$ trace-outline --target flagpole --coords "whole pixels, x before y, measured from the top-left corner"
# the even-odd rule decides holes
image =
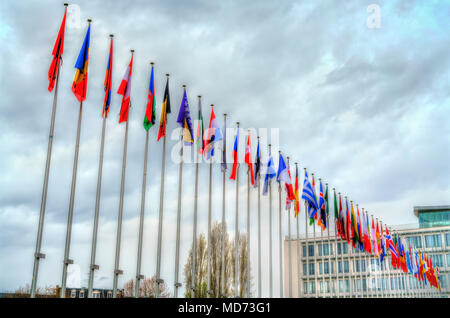
[[[88,297],[92,298],[93,285],[94,275],[94,271],[100,267],[95,264],[96,250],[98,231],[99,213],[101,192],[102,172],[103,161],[104,149],[104,145],[106,122],[106,113],[102,120],[102,128],[100,150],[100,154],[98,174],[97,184],[96,201],[95,205],[94,222],[92,242],[90,267],[88,287]],[[113,35],[111,33],[110,37],[112,42]]]
[[[306,201],[305,200],[304,206],[305,204],[305,250],[306,266],[306,270],[304,274],[305,274],[307,282],[306,287],[304,291],[304,296],[309,298],[308,294],[310,294],[310,281],[309,256],[308,233],[308,209]],[[305,170],[306,172],[306,167]]]
[[[337,221],[335,215],[334,215],[335,235],[335,241],[336,245],[335,254],[335,258],[336,268],[335,266],[336,276],[335,295],[338,298],[340,298],[339,283],[338,263],[338,240]],[[333,196],[336,197],[336,192],[334,187],[333,190]]]
[[[161,167],[161,174],[160,197],[159,214],[158,229],[157,258],[156,275],[155,298],[159,298],[160,292],[160,284],[165,283],[160,277],[161,253],[162,238],[163,222],[164,195],[165,168],[166,146],[166,134],[164,134],[163,139],[163,145]],[[183,141],[181,144],[181,152],[183,148]],[[167,79],[169,78],[169,74],[166,74]],[[182,160],[182,155],[181,158]]]
[[[136,275],[135,291],[134,295],[136,298],[140,297],[139,287],[140,285],[140,280],[144,278],[144,277],[141,273],[142,246],[143,238],[144,221],[145,211],[145,202],[147,170],[148,152],[149,130],[146,130],[146,137],[144,155],[144,160],[143,177],[142,186],[141,207],[139,225],[138,248],[137,260]],[[154,62],[150,62],[152,69],[153,69]]]
[[[345,240],[342,240],[342,242],[340,242],[341,250],[341,261],[342,267],[341,265],[342,271],[342,275],[343,289],[342,294],[343,292],[343,298],[346,298],[345,278],[344,261],[344,244],[347,243]],[[339,191],[339,198],[341,201],[341,194]],[[340,212],[342,212],[339,209],[339,218],[340,216]],[[338,208],[340,209],[340,207]],[[340,223],[340,220],[339,221]]]
[[[364,272],[365,274],[364,279],[366,282],[366,297],[368,297],[367,274],[367,263],[366,259],[367,253],[366,255],[364,248],[363,251],[364,250],[363,255],[364,253]],[[362,294],[364,294],[363,279],[362,272],[362,254],[360,259],[361,261],[361,284]],[[366,217],[365,215],[364,208],[362,208],[362,212],[363,222],[362,226],[367,222],[363,221],[367,219],[364,218]],[[361,232],[363,236],[363,238],[362,239],[364,243],[364,230],[363,228]]]
[[[299,212],[296,217],[296,250],[297,256],[296,254],[297,274],[297,282],[298,286],[297,287],[297,297],[300,298],[301,292],[301,276],[300,251],[300,234],[299,236],[300,230],[299,222],[300,206],[300,202],[298,202]],[[295,161],[296,171],[298,171],[298,163],[296,162]]]
[[[281,197],[281,180],[278,185],[279,199],[279,258],[280,272],[279,270],[280,277],[280,281],[279,279],[280,285],[280,298],[283,298],[283,275],[282,262],[283,264],[282,255],[283,255],[282,248],[282,218]],[[281,151],[279,151],[279,155],[281,155]]]
[[[213,161],[211,156],[209,167],[209,189],[208,212],[208,229],[207,240],[208,244],[207,253],[207,295],[208,299],[212,294],[211,285],[211,232],[212,210],[212,165]],[[212,111],[214,106],[212,103],[211,106]]]
[[[195,176],[194,199],[194,205],[193,226],[193,230],[192,265],[192,281],[191,285],[192,297],[195,297],[196,278],[197,270],[196,266],[197,250],[197,225],[198,203],[198,180],[199,162],[198,149],[196,149],[196,159],[195,163],[196,167],[195,172]],[[199,105],[199,109],[200,111],[201,99],[201,95],[198,95]],[[202,137],[203,139],[203,134]]]
[[[369,297],[369,291],[368,276],[367,274],[369,274],[369,264],[367,254],[366,252],[364,255],[365,264],[366,268],[366,293],[367,297]],[[368,221],[368,212],[366,211],[364,216],[366,219],[366,221]],[[369,225],[370,224],[366,224],[368,231]],[[369,242],[371,245],[371,241],[369,238]],[[365,222],[367,223],[369,222]],[[369,259],[370,261],[370,258]]]
[[[247,171],[247,258],[246,276],[247,286],[247,297],[250,298],[250,275],[251,271],[250,264],[250,176],[250,168],[248,168]],[[251,151],[249,154],[249,158],[250,158],[249,162],[251,162]],[[250,138],[250,129],[248,132],[248,138]]]
[[[350,260],[351,248],[352,248],[351,244],[348,244],[347,257],[347,259],[349,267],[348,275],[349,289],[349,298],[352,298],[352,285],[350,269],[350,265],[351,259]],[[346,220],[347,225],[346,227],[348,232],[348,222],[351,220]],[[347,209],[347,196],[345,196],[346,206]],[[345,274],[345,267],[343,263],[343,270]],[[347,233],[347,235],[350,235],[350,233]]]
[[[262,277],[261,272],[262,268],[261,263],[261,214],[260,193],[260,172],[259,170],[257,179],[258,183],[257,187],[258,197],[258,298],[261,298],[262,284]],[[258,146],[260,137],[259,136],[257,137],[258,141]]]
[[[181,142],[180,159],[179,170],[178,193],[177,217],[176,240],[175,261],[174,288],[174,298],[178,298],[178,289],[182,286],[179,282],[179,264],[180,242],[180,238],[181,216],[181,212],[182,190],[182,186],[183,160],[184,162],[183,153],[184,147],[183,136],[184,128],[181,131]],[[186,85],[183,85],[184,93],[186,90]]]
[[[226,217],[225,211],[226,203],[226,158],[225,156],[222,158],[223,162],[222,170],[223,180],[222,207],[222,225],[221,258],[222,262],[221,271],[221,296],[225,298],[225,242],[226,234],[225,236],[226,226],[225,227]],[[226,149],[226,128],[224,133],[223,144],[223,149]],[[224,129],[226,126],[226,118],[227,114],[224,112]],[[225,152],[222,153],[226,156]]]
[[[313,236],[314,258],[314,273],[315,291],[315,297],[318,298],[318,280],[316,267],[317,261],[317,257],[315,249],[316,238],[315,234],[316,230],[316,225],[314,221],[313,226]],[[312,173],[312,176],[314,180],[314,173]],[[314,187],[314,191],[315,193],[315,189]]]
[[[39,262],[41,258],[45,258],[45,254],[41,253],[41,248],[46,204],[48,184],[52,150],[56,112],[57,103],[57,99],[60,70],[62,66],[62,61],[60,57],[56,78],[55,89],[53,99],[53,104],[51,118],[49,137],[47,154],[46,161],[42,194],[41,201],[40,211],[37,234],[36,245],[34,256],[34,262],[32,280],[30,292],[30,298],[35,298],[36,294],[36,289],[39,267]],[[67,8],[68,4],[64,2],[64,6]]]
[[[288,264],[289,268],[288,272],[289,288],[289,298],[292,298],[292,260],[291,241],[291,217],[290,213],[291,213],[290,209],[290,205],[289,203],[288,218]],[[289,158],[287,155],[287,162],[289,171],[290,171]]]
[[[384,271],[382,265],[382,263],[380,257],[378,257],[378,263],[380,267],[380,292],[381,298],[384,298],[384,292],[383,288],[384,282]],[[380,242],[382,239],[382,232],[380,235]],[[379,225],[378,222],[378,218],[376,218],[377,226]],[[381,249],[379,252],[380,256],[381,254]],[[380,244],[380,250],[381,248],[381,242]],[[378,242],[377,243],[378,245]]]
[[[329,212],[329,202],[328,199],[326,203],[327,205],[326,210],[327,208],[328,212],[326,216],[327,235],[328,253],[328,262],[329,282],[329,286],[330,290],[329,294],[330,298],[333,294],[332,281],[332,271],[333,269],[331,259],[332,250],[331,243],[330,235]],[[328,189],[328,183],[326,183],[326,189]],[[328,190],[326,190],[327,192],[327,200],[328,198]]]
[[[273,250],[272,244],[273,246],[272,233],[272,199],[271,182],[271,178],[268,178],[269,201],[269,297],[273,299],[273,262],[272,258]],[[271,155],[271,144],[268,145],[269,149],[269,158],[270,158]],[[269,160],[269,164],[270,163],[270,159]]]
[[[322,228],[320,232],[321,252],[321,257],[323,258],[321,263],[322,265],[322,273],[318,273],[322,275],[323,287],[325,287],[325,273],[324,258],[324,247],[323,249],[324,242],[323,235],[323,231]],[[320,294],[324,294],[322,296],[324,297],[325,295],[324,290],[323,292],[321,288],[320,290]],[[319,182],[321,183],[321,178],[319,178]],[[320,270],[320,262],[319,264],[319,272]]]
[[[236,182],[236,200],[235,233],[235,267],[234,278],[235,296],[237,299],[240,295],[238,288],[238,281],[239,259],[239,215],[238,210],[239,204],[239,164],[237,161]],[[239,128],[239,122],[237,122],[237,134],[238,136]]]

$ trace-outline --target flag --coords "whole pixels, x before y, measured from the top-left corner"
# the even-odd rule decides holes
[[[224,120],[223,137],[223,141],[222,143],[223,147],[222,152],[222,156],[221,171],[224,172],[227,170],[226,155],[226,116],[224,116]]]
[[[319,225],[322,229],[323,232],[326,228],[326,203],[324,195],[323,188],[321,180],[319,180],[320,195],[319,196],[319,205],[320,213],[318,223],[318,227]]]
[[[346,235],[347,243],[350,244],[351,244],[352,234],[351,223],[350,214],[347,197],[346,198]]]
[[[90,23],[81,49],[79,54],[75,65],[76,71],[72,87],[72,91],[76,97],[78,101],[83,102],[86,98],[87,86],[88,74],[89,54],[90,32]]]
[[[271,179],[276,176],[276,174],[274,166],[273,159],[271,154],[269,154],[269,159],[265,176],[263,191],[262,195],[267,195],[268,189],[268,187],[270,180]]]
[[[159,128],[158,133],[157,142],[161,138],[165,136],[166,132],[167,119],[167,115],[171,112],[170,104],[169,83],[169,79],[167,78],[164,95],[161,111]]]
[[[314,174],[312,174],[312,187],[314,195],[316,202],[318,202],[316,193],[315,182]],[[310,220],[310,224],[311,226],[314,222],[314,219],[317,219],[318,215],[318,213],[315,213],[312,220],[311,218]],[[316,212],[318,212],[317,210]]]
[[[380,258],[380,262],[382,263],[384,258],[386,254],[385,246],[384,233],[383,228],[381,223],[381,236],[380,240],[381,240],[380,246],[381,244]]]
[[[189,146],[193,144],[193,132],[191,119],[188,101],[186,92],[185,88],[184,91],[183,96],[178,115],[177,121],[183,129],[183,135],[184,145]]]
[[[334,216],[337,223],[339,216],[339,214],[337,202],[336,192],[334,190]]]
[[[156,116],[155,107],[156,103],[155,96],[154,73],[154,68],[152,64],[151,70],[151,74],[149,88],[147,102],[143,125],[146,131],[147,131],[155,124],[156,120]]]
[[[48,81],[49,79],[48,91],[50,92],[53,90],[59,67],[61,57],[63,53],[64,45],[65,24],[66,20],[67,8],[66,6],[62,22],[52,52],[53,57],[48,73]]]
[[[380,235],[379,226],[378,220],[377,219],[376,231],[376,235],[377,249],[378,255],[380,254],[381,250],[381,239]]]
[[[326,221],[325,227],[329,226],[328,225],[329,208],[328,190],[328,184],[326,184],[325,195],[325,207],[326,205],[325,214],[326,212],[325,219],[325,223]]]
[[[360,241],[357,233],[357,221],[356,216],[354,210],[353,202],[351,202],[351,211],[352,229],[352,243],[354,248],[356,248],[356,242]]]
[[[214,156],[214,144],[218,141],[223,139],[223,137],[215,116],[214,109],[211,109],[211,113],[209,127],[207,133],[205,148],[207,159],[209,159]]]
[[[373,251],[373,254],[377,256],[379,255],[378,252],[376,236],[376,232],[374,222],[373,216],[372,218],[372,222],[371,235]]]
[[[199,154],[203,154],[205,148],[204,129],[201,100],[200,96],[199,95],[198,110],[198,119],[196,135],[197,151]]]
[[[338,227],[340,234],[340,235],[343,240],[347,240],[346,239],[345,222],[343,210],[342,205],[342,198],[340,193],[339,195],[339,214]]]
[[[255,184],[254,179],[254,175],[252,158],[251,147],[250,133],[249,131],[247,138],[247,143],[245,151],[245,156],[244,160],[248,167],[250,175],[250,180],[252,185],[254,185]]]
[[[289,182],[291,183],[285,183],[285,187],[287,195],[286,196],[286,210],[289,211],[291,207],[292,202],[295,201],[295,195],[292,183],[291,173],[290,172],[290,165],[288,162],[287,170],[288,168]]]
[[[293,191],[291,178],[287,167],[283,158],[282,154],[280,152],[279,158],[279,162],[277,176],[277,180],[280,184],[281,186],[281,181],[285,182],[285,186],[287,194],[287,198],[290,202],[294,199],[294,195]]]
[[[358,236],[359,240],[358,240],[360,251],[362,251],[364,250],[364,246],[362,233],[361,224],[361,219],[359,210],[359,206],[357,206],[357,228]]]
[[[113,46],[113,39],[111,38],[110,46],[110,50],[109,54],[107,67],[105,76],[104,85],[105,94],[103,107],[102,110],[102,117],[105,118],[107,117],[110,109],[111,99],[111,88],[112,74]]]
[[[254,176],[255,182],[254,186],[257,187],[259,182],[260,174],[261,163],[260,152],[260,142],[258,137],[257,147],[256,158],[255,167],[255,171]]]
[[[298,168],[296,164],[296,169],[295,186],[294,192],[295,196],[295,202],[294,207],[295,213],[295,217],[297,217],[300,211],[299,192]]]
[[[130,105],[130,99],[131,81],[133,61],[133,54],[132,54],[130,62],[127,68],[125,73],[118,90],[117,93],[118,94],[123,96],[122,99],[120,112],[119,123],[123,122],[128,120],[129,109]]]
[[[307,173],[305,169],[305,177],[303,186],[302,197],[306,202],[308,210],[308,214],[310,218],[314,218],[314,216],[317,212],[318,208],[318,204],[315,195],[314,191],[310,182],[309,181]]]
[[[232,172],[230,178],[230,179],[235,180],[236,180],[237,171],[238,163],[238,149],[239,131],[239,127],[237,127],[237,130],[234,145],[232,153],[233,157],[233,161]]]
[[[369,253],[371,253],[369,234],[368,230],[367,219],[367,214],[366,216],[364,212],[363,215],[363,238],[364,250]]]

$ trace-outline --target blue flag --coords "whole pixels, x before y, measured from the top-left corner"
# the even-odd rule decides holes
[[[274,178],[276,175],[273,160],[272,156],[270,155],[267,167],[267,169],[264,182],[263,193],[261,194],[266,195],[267,195],[268,191],[268,187],[270,179]]]
[[[302,199],[306,201],[308,209],[308,213],[310,218],[314,218],[315,214],[316,214],[318,209],[318,205],[314,191],[310,182],[309,181],[307,172],[305,170],[305,177],[303,187],[302,195]]]

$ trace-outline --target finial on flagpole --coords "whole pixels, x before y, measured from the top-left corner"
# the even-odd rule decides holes
[[[296,167],[298,164],[296,161],[295,163]]]
[[[108,35],[112,38],[115,36],[112,34]]]
[[[68,7],[69,4],[68,3],[64,3],[64,6],[67,7]]]
[[[328,183],[324,183],[326,184],[327,187],[328,185]]]
[[[260,138],[260,136],[257,136],[258,141]]]
[[[167,72],[166,77],[169,78],[170,74],[168,73]]]
[[[333,191],[335,191],[335,188],[333,188]]]
[[[320,183],[322,179],[320,177],[319,179]]]
[[[129,51],[133,54],[134,53],[134,49],[132,49]]]
[[[214,104],[211,104],[212,109],[214,106]]]
[[[239,126],[240,122],[236,122],[237,126]]]
[[[202,96],[200,95],[198,95],[198,97],[200,100]]]
[[[154,62],[150,62],[150,63],[152,66],[153,68]]]
[[[92,19],[87,19],[88,23],[91,23],[92,21]]]

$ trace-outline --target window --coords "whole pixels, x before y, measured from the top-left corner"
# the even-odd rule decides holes
[[[437,247],[441,247],[441,238],[440,234],[434,234],[432,235],[426,235],[425,238],[426,247],[429,248]]]
[[[329,274],[334,272],[333,267],[333,262],[321,262],[320,265],[320,274]]]
[[[447,287],[447,275],[440,275],[441,283],[441,289],[446,289]]]
[[[113,292],[109,291],[107,293],[107,298],[112,298],[112,293]]]
[[[79,298],[85,298],[85,290],[80,290],[79,294]]]
[[[305,280],[303,284],[304,294],[308,294],[308,286],[306,281]]]
[[[330,282],[328,281],[320,281],[320,292],[323,293],[330,293]]]
[[[343,254],[347,254],[348,252],[348,244],[344,243],[338,243],[337,247],[337,251],[339,255]]]
[[[410,236],[405,238],[407,243],[408,243],[412,246],[410,247],[422,248],[422,243],[421,236]]]
[[[359,260],[355,260],[354,263],[354,271],[356,272],[360,272],[360,262]]]
[[[450,233],[445,233],[445,243],[447,247],[450,247]]]
[[[450,267],[450,254],[446,254],[446,256],[447,266]]]
[[[308,256],[314,256],[314,251],[315,253],[314,249],[314,245],[309,245],[308,248]]]
[[[443,255],[441,254],[433,254],[435,255],[430,255],[433,265],[438,267],[442,267],[444,266],[444,262]]]
[[[344,272],[347,273],[349,272],[349,262],[348,261],[344,261]]]
[[[76,291],[77,290],[73,289],[72,288],[71,292],[70,296],[71,294],[71,298],[76,298]]]
[[[93,294],[93,298],[101,298],[101,296],[100,291],[94,291]]]
[[[309,284],[309,290],[311,294],[315,293],[315,287],[316,289],[315,282],[316,281],[310,281]]]
[[[318,245],[319,251],[319,256],[325,256],[330,255],[330,247],[332,247],[328,244],[320,244]]]
[[[315,273],[315,263],[310,263],[309,266],[309,275],[314,275]]]
[[[450,225],[450,211],[432,211],[434,212],[420,213],[419,211],[419,227],[422,228],[427,228],[441,226],[446,226]]]

